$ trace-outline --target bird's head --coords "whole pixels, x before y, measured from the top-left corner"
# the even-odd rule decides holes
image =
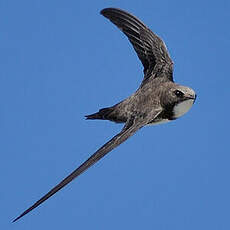
[[[175,119],[183,115],[187,112],[188,112],[194,103],[196,99],[196,95],[193,89],[189,88],[190,87],[183,86],[173,83],[171,83],[165,88],[166,90],[162,96],[163,97],[161,101],[163,101],[163,107],[172,109],[173,117],[171,118]]]

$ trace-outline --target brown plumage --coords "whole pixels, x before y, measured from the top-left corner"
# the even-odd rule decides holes
[[[100,148],[87,160],[57,185],[14,220],[14,222],[38,206],[94,164],[112,150],[126,140],[142,127],[149,124],[157,124],[173,120],[181,116],[189,110],[194,102],[196,97],[195,92],[191,89],[187,87],[179,85],[173,82],[173,63],[168,53],[164,42],[138,19],[134,16],[122,10],[113,8],[108,8],[101,11],[101,14],[107,18],[117,26],[120,30],[124,32],[133,46],[144,67],[144,78],[140,86],[134,94],[117,104],[113,106],[99,110],[99,112],[86,116],[87,119],[97,119],[108,120],[120,123],[125,123],[123,129],[115,136]]]

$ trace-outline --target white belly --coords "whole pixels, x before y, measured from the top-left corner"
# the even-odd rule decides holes
[[[176,119],[180,117],[185,114],[185,113],[189,111],[189,110],[192,106],[194,102],[193,98],[188,100],[184,101],[174,106],[173,111],[174,116],[173,119]],[[166,123],[172,120],[165,119],[157,120],[156,118],[156,120],[150,123],[147,124],[150,125],[154,125]]]
[[[146,124],[149,125],[156,125],[166,123],[170,121],[167,119],[162,119],[162,120],[150,123]]]

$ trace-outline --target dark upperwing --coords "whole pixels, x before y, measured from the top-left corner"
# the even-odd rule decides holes
[[[107,18],[113,23],[127,36],[129,40],[132,44],[136,52],[144,67],[144,81],[150,77],[167,77],[169,81],[173,81],[173,63],[170,57],[166,47],[163,41],[155,34],[142,22],[137,18],[129,13],[120,9],[114,8],[106,8],[101,11],[101,14]]]

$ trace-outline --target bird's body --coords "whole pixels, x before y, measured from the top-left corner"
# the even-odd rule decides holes
[[[99,112],[86,116],[87,119],[94,119],[109,120],[118,123],[125,123],[123,129],[115,136],[100,148],[87,160],[62,181],[39,200],[35,203],[18,217],[14,220],[14,222],[38,206],[95,163],[116,147],[126,140],[141,128],[147,125],[158,124],[174,120],[183,115],[190,109],[194,102],[196,97],[195,93],[191,88],[179,85],[173,82],[173,63],[169,55],[166,47],[163,41],[139,20],[134,16],[122,10],[114,8],[108,8],[101,11],[101,14],[106,17],[118,27],[128,37],[144,67],[144,78],[140,86],[135,93],[124,100],[113,106],[99,110]]]
[[[189,110],[193,103],[194,97],[193,99],[194,91],[187,87],[180,86],[170,81],[160,78],[150,78],[148,84],[143,85],[132,95],[126,99],[115,105],[111,107],[101,109],[97,113],[85,116],[88,119],[97,119],[108,120],[113,121],[117,123],[124,123],[131,117],[144,117],[148,114],[155,111],[157,107],[161,109],[161,113],[157,116],[152,118],[152,120],[147,124],[156,124],[169,121],[176,119],[181,116]],[[179,89],[182,91],[184,90],[190,99],[183,100],[179,103],[176,95],[174,95],[174,91]]]

